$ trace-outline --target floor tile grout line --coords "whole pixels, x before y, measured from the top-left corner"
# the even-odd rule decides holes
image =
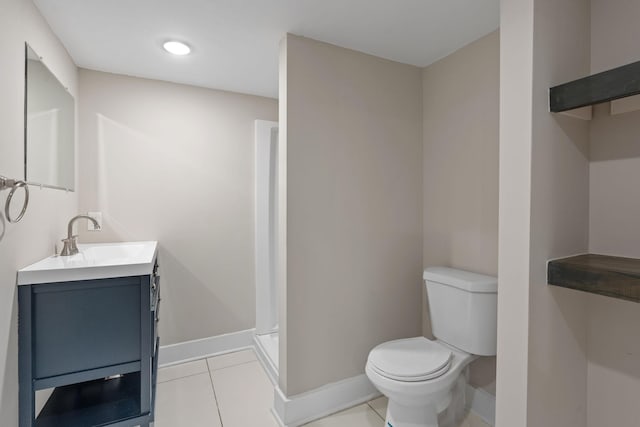
[[[206,363],[207,369],[204,371],[181,376],[168,380],[160,381],[163,382],[171,381],[177,379],[184,378],[196,375],[214,371],[225,369],[250,363],[259,361],[257,358],[252,360],[236,363],[232,365],[221,367],[223,368],[211,368],[207,360],[213,357],[206,357],[206,358],[194,360],[197,361],[203,360]],[[159,368],[160,371],[181,365],[182,364],[173,365],[168,367],[163,368]],[[191,363],[193,362],[185,362],[185,364]]]
[[[209,373],[208,368],[207,371],[199,372],[181,376],[174,378],[169,379],[167,380],[157,381],[158,384],[160,384],[174,381],[182,379]]]
[[[373,409],[373,411],[383,422],[386,421],[375,409],[371,404],[371,401],[370,401],[366,403],[372,411]]]
[[[219,401],[218,401],[214,383],[213,378],[213,374],[211,370],[210,371],[210,367],[208,359],[205,359],[205,361],[209,370],[209,377],[213,392],[215,404],[216,404],[216,408],[220,422],[221,427],[224,427],[224,423],[222,419],[222,415],[221,414]]]
[[[260,362],[256,359],[254,360],[248,361],[228,366],[223,367],[221,368],[211,369],[211,367],[209,367],[209,372],[213,372],[227,369],[235,367],[244,365],[255,362]]]
[[[163,365],[159,365],[159,369],[167,369],[171,368],[185,364],[189,364],[201,361],[206,361],[209,359],[228,356],[233,354],[240,353],[248,351],[255,353],[254,348],[247,348],[239,350],[223,353],[214,353],[203,355],[194,356],[194,358],[190,358],[169,363]],[[257,354],[256,357],[257,360]]]
[[[231,368],[238,367],[245,367],[253,364],[257,368],[259,372],[257,377],[254,376],[253,379],[259,379],[258,377],[263,376],[263,379],[267,385],[269,393],[272,393],[273,385],[264,369],[259,360],[256,359],[244,362],[236,365],[210,371],[210,373],[214,390],[216,389],[214,376],[222,372]],[[275,418],[271,412],[271,406],[269,406],[264,414],[273,423],[269,425],[277,426],[278,424]],[[272,394],[268,402],[273,402],[273,396]],[[221,415],[221,408],[219,404],[219,410]],[[223,418],[220,414],[222,423]],[[227,416],[231,416],[228,413]]]

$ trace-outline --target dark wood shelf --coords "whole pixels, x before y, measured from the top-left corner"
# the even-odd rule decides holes
[[[550,89],[550,112],[556,112],[565,111],[640,94],[640,61],[633,63],[556,86]]]
[[[635,302],[640,304],[640,259],[618,257],[593,254],[585,254],[566,258],[549,261],[547,271],[548,284]]]

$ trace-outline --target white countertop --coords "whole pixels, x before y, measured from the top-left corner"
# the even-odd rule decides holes
[[[98,279],[152,274],[157,252],[157,241],[144,241],[142,242],[128,242],[89,244],[78,244],[79,253],[71,256],[51,256],[28,266],[18,271],[17,285],[21,285]]]

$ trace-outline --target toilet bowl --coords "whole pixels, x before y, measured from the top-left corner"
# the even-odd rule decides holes
[[[436,340],[419,337],[389,341],[376,346],[369,354],[365,369],[366,374],[375,387],[389,399],[385,427],[438,427],[438,414],[447,409],[452,399],[452,390],[464,394],[464,387],[456,387],[464,377],[463,373],[470,362],[482,355],[495,355],[496,339],[497,279],[493,277],[442,267],[425,269],[424,276],[428,294],[433,331]]]
[[[392,341],[379,345],[370,352],[365,369],[366,374],[375,387],[389,399],[385,427],[438,427],[438,414],[447,408],[451,400],[451,391],[466,366],[477,357],[454,348],[440,341],[432,341],[422,337]]]

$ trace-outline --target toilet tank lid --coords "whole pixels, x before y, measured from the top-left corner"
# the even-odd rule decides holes
[[[429,267],[424,270],[423,280],[438,283],[455,287],[468,292],[481,293],[497,293],[497,278],[492,276],[446,267]]]

